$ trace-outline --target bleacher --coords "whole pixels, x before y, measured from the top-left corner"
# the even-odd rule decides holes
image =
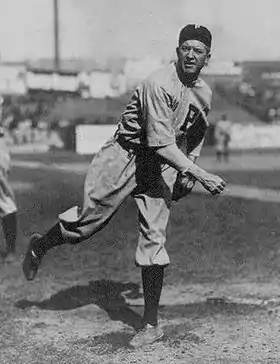
[[[219,120],[222,113],[226,113],[229,119],[234,123],[247,124],[247,123],[262,124],[263,123],[258,117],[247,111],[247,110],[231,100],[229,101],[226,97],[221,95],[217,86],[217,82],[221,82],[218,78],[210,76],[203,76],[203,78],[208,84],[211,88],[213,92],[212,106],[211,111],[209,115],[209,121],[212,125]]]

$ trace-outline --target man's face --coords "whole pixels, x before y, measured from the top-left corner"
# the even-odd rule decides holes
[[[188,40],[183,43],[176,49],[177,53],[178,60],[178,64],[182,72],[186,75],[190,76],[199,74],[200,70],[207,64],[211,56],[209,51],[205,45],[201,42],[197,40]]]

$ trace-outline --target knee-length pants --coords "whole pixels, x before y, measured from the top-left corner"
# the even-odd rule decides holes
[[[148,149],[137,150],[124,148],[114,137],[107,142],[93,158],[85,179],[83,208],[76,206],[59,215],[59,219],[62,235],[66,243],[77,244],[87,239],[106,225],[122,203],[129,196],[133,196],[139,211],[139,237],[135,257],[136,266],[146,266],[155,265],[167,266],[170,261],[165,246],[167,225],[169,220],[173,188],[177,174],[176,170],[160,161],[159,157],[152,151]]]

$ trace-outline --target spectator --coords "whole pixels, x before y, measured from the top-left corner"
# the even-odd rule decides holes
[[[222,114],[220,120],[216,123],[214,136],[215,136],[216,153],[217,161],[220,162],[224,161],[227,162],[229,161],[229,143],[231,139],[231,122],[227,119],[227,115],[226,114]]]

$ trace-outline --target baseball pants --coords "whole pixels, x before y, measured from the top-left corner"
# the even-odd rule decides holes
[[[13,214],[13,213],[17,212],[17,207],[15,201],[15,197],[12,189],[8,180],[8,177],[10,169],[10,157],[8,152],[1,147],[3,147],[1,144],[0,153],[0,219],[7,215]]]
[[[148,149],[143,150],[124,148],[114,137],[107,142],[93,158],[85,179],[83,208],[76,206],[59,215],[60,226],[62,235],[66,243],[73,244],[79,243],[90,237],[105,226],[110,220],[124,200],[131,195],[137,204],[139,212],[139,237],[135,257],[136,266],[148,266],[157,264],[163,266],[168,265],[170,261],[165,247],[166,231],[171,209],[173,187],[177,174],[176,170],[165,164],[161,163],[158,157]]]

